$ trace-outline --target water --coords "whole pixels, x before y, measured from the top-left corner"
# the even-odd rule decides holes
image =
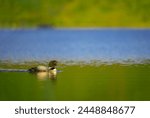
[[[75,65],[73,66],[66,66],[61,68],[62,72],[58,74],[57,79],[53,80],[48,78],[43,78],[36,75],[31,74],[26,72],[0,72],[0,100],[44,100],[42,101],[49,100],[86,100],[143,100],[150,100],[150,96],[149,92],[150,88],[149,84],[150,82],[150,65],[132,65],[124,66],[115,64],[113,65],[102,65],[97,67],[88,65],[86,66]]]
[[[23,29],[19,30],[0,30],[0,60],[11,60],[15,61],[32,60],[48,60],[52,59],[67,60],[82,60],[86,61],[93,60],[122,60],[131,59],[135,60],[140,59],[149,59],[150,57],[150,29]]]
[[[150,29],[22,29],[18,30],[0,30],[0,69],[6,70],[0,73],[0,100],[63,100],[150,100],[150,96],[149,92],[150,88],[149,84],[150,82],[150,65],[149,61],[150,57],[150,42],[149,37],[150,33]],[[55,80],[48,78],[46,73],[31,74],[25,71],[32,66],[36,66],[44,61],[48,61],[52,59],[60,60],[57,68],[59,72]],[[123,59],[126,63],[119,61]],[[21,63],[25,61],[27,63]],[[108,62],[106,63],[100,63],[102,62]]]

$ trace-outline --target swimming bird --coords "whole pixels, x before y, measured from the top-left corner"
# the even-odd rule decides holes
[[[49,78],[56,78],[57,72],[56,65],[57,67],[57,61],[55,60],[53,60],[49,62],[48,66],[38,65],[40,66],[34,67],[33,67],[27,70],[31,73],[34,73],[38,75],[38,76],[42,75],[46,75],[44,76],[48,75]]]

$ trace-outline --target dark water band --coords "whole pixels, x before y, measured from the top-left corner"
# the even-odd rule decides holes
[[[30,72],[26,69],[0,69],[0,72]],[[61,70],[57,70],[58,73],[63,72]]]
[[[0,69],[0,72],[28,72],[28,70],[24,69]]]

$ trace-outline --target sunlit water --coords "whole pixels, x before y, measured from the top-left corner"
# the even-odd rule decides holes
[[[150,100],[150,96],[149,92],[150,88],[149,84],[150,82],[150,65],[148,60],[150,59],[150,38],[149,40],[150,30],[148,29],[80,29],[22,29],[18,30],[0,30],[0,68],[10,69],[19,69],[17,68],[27,69],[33,65],[38,65],[33,63],[25,63],[25,65],[20,65],[20,62],[29,61],[37,61],[41,62],[46,61],[53,59],[59,60],[58,68],[59,72],[58,71],[57,79],[50,79],[46,73],[31,74],[27,72],[0,72],[0,100]],[[73,60],[68,62],[64,64],[62,63],[66,60]],[[144,62],[143,64],[140,60],[147,60],[148,63]],[[120,60],[125,60],[126,63],[120,63]],[[100,61],[109,63],[97,63]],[[90,63],[83,63],[86,61],[90,61]],[[79,63],[71,64],[75,62]],[[12,63],[16,63],[13,66]],[[82,61],[80,63],[77,61]]]

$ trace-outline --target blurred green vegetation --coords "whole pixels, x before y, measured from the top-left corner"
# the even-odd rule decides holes
[[[21,27],[55,27],[150,27],[150,1],[148,0],[0,0],[0,27],[14,27],[12,28]]]

